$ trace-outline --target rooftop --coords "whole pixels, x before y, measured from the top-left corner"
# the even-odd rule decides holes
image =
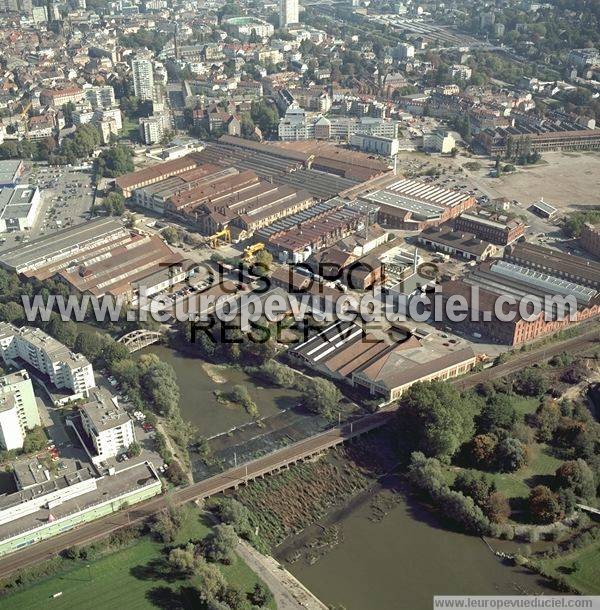
[[[95,388],[90,392],[89,401],[80,408],[92,423],[98,432],[102,432],[122,425],[126,423],[130,420],[129,414],[118,404],[117,399],[107,391],[99,388]]]
[[[81,251],[100,240],[113,238],[117,232],[127,233],[120,220],[106,217],[94,220],[47,235],[5,251],[0,254],[0,264],[9,269],[21,273],[34,270],[38,267],[47,265],[70,256],[75,252]]]

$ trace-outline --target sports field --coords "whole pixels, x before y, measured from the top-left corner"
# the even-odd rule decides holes
[[[80,610],[88,608],[137,610],[159,608],[201,608],[196,592],[192,588],[193,580],[173,579],[165,565],[164,545],[144,536],[139,542],[130,547],[90,563],[77,563],[74,569],[0,599],[0,610],[26,610],[43,608],[49,610]],[[259,579],[242,560],[237,557],[233,565],[219,566],[229,583],[249,592]],[[197,511],[190,511],[176,542],[181,544],[191,539],[198,540],[211,530],[199,520]],[[52,597],[58,593],[63,593],[58,597]]]

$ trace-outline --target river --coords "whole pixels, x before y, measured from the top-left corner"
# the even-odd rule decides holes
[[[182,417],[196,426],[202,435],[209,437],[226,432],[237,426],[251,422],[252,419],[240,405],[228,405],[218,401],[214,391],[227,393],[236,385],[246,386],[262,417],[270,417],[292,407],[299,402],[300,392],[274,387],[260,387],[242,370],[238,368],[208,365],[202,360],[191,357],[166,346],[156,345],[145,349],[139,354],[150,353],[156,354],[161,360],[171,365],[176,373],[181,395],[180,406]]]
[[[332,513],[322,524],[339,524],[343,540],[316,563],[310,566],[304,559],[286,565],[293,574],[326,603],[343,605],[348,610],[429,610],[432,606],[431,597],[434,592],[441,594],[510,594],[551,592],[542,579],[522,569],[504,565],[489,550],[480,539],[450,531],[441,527],[426,508],[401,491],[393,496],[397,503],[380,522],[372,522],[371,494],[365,494],[343,509]],[[183,418],[194,423],[206,437],[219,434],[252,420],[240,406],[225,406],[216,399],[215,390],[226,392],[235,384],[245,384],[264,417],[272,417],[295,405],[301,396],[296,392],[273,387],[257,387],[242,370],[231,367],[207,369],[203,361],[185,355],[165,346],[152,346],[140,353],[153,353],[174,367],[181,392],[181,410]],[[280,547],[276,556],[282,561],[320,534],[320,527],[314,526]],[[235,443],[234,437],[222,436],[222,443]],[[385,489],[380,491],[383,497],[392,497],[392,493]],[[292,419],[289,412],[279,416]]]
[[[325,604],[341,604],[348,610],[431,610],[433,594],[448,595],[503,595],[555,593],[541,578],[521,568],[505,565],[487,548],[481,539],[443,529],[427,508],[401,491],[395,496],[396,504],[380,522],[372,521],[371,494],[365,494],[343,509],[330,515],[323,525],[337,524],[341,529],[341,542],[311,566],[304,558],[285,566]],[[314,526],[278,549],[277,558],[282,561],[319,535],[320,528]],[[390,498],[392,493],[384,489],[382,494]]]

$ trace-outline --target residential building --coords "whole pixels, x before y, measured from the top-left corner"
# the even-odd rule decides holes
[[[118,403],[118,399],[106,391],[97,389],[90,393],[90,400],[80,408],[81,421],[83,428],[92,444],[94,451],[93,462],[99,463],[116,456],[125,451],[136,441],[133,422],[127,412]]]
[[[279,23],[280,27],[285,28],[299,23],[299,5],[298,0],[280,0],[279,9]]]
[[[85,95],[84,90],[77,87],[66,87],[68,88],[56,89],[43,89],[40,95],[40,102],[53,108],[57,109],[68,103],[78,103]]]
[[[398,138],[390,138],[382,136],[368,135],[367,134],[355,133],[350,137],[350,144],[356,147],[363,152],[372,153],[385,157],[394,157],[399,151],[399,142]]]
[[[23,447],[25,436],[19,424],[19,420],[16,402],[13,394],[0,394],[0,448],[10,451],[19,449]]]
[[[393,56],[400,60],[405,60],[413,58],[415,55],[415,48],[413,45],[406,43],[399,43],[393,51]]]
[[[44,382],[48,382],[57,389],[65,389],[72,392],[68,400],[87,396],[90,390],[96,386],[93,369],[87,358],[81,354],[74,353],[65,346],[38,328],[28,327],[18,328],[9,323],[0,322],[0,353],[5,364],[16,365],[24,364],[32,367],[36,372],[41,374],[40,378]]]
[[[139,123],[140,135],[144,143],[150,145],[160,143],[167,129],[167,120],[164,114],[156,114],[149,117],[143,117],[139,119]]]
[[[0,378],[0,444],[7,450],[22,448],[26,433],[41,424],[39,412],[30,377],[26,370],[21,370]]]
[[[143,58],[140,58],[132,60],[132,69],[134,92],[136,97],[142,100],[154,100],[154,80],[153,65],[151,60]]]
[[[435,131],[423,133],[423,149],[446,154],[450,154],[456,146],[456,142],[450,131],[444,130],[433,130]]]
[[[85,97],[90,104],[93,110],[100,109],[108,109],[115,108],[116,102],[113,86],[96,86],[85,90]]]

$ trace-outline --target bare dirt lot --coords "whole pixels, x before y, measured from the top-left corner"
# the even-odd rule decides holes
[[[501,196],[511,200],[516,199],[524,203],[531,203],[541,198],[565,212],[600,204],[600,152],[565,152],[545,153],[541,162],[533,166],[518,169],[516,173],[496,179],[483,180]]]

